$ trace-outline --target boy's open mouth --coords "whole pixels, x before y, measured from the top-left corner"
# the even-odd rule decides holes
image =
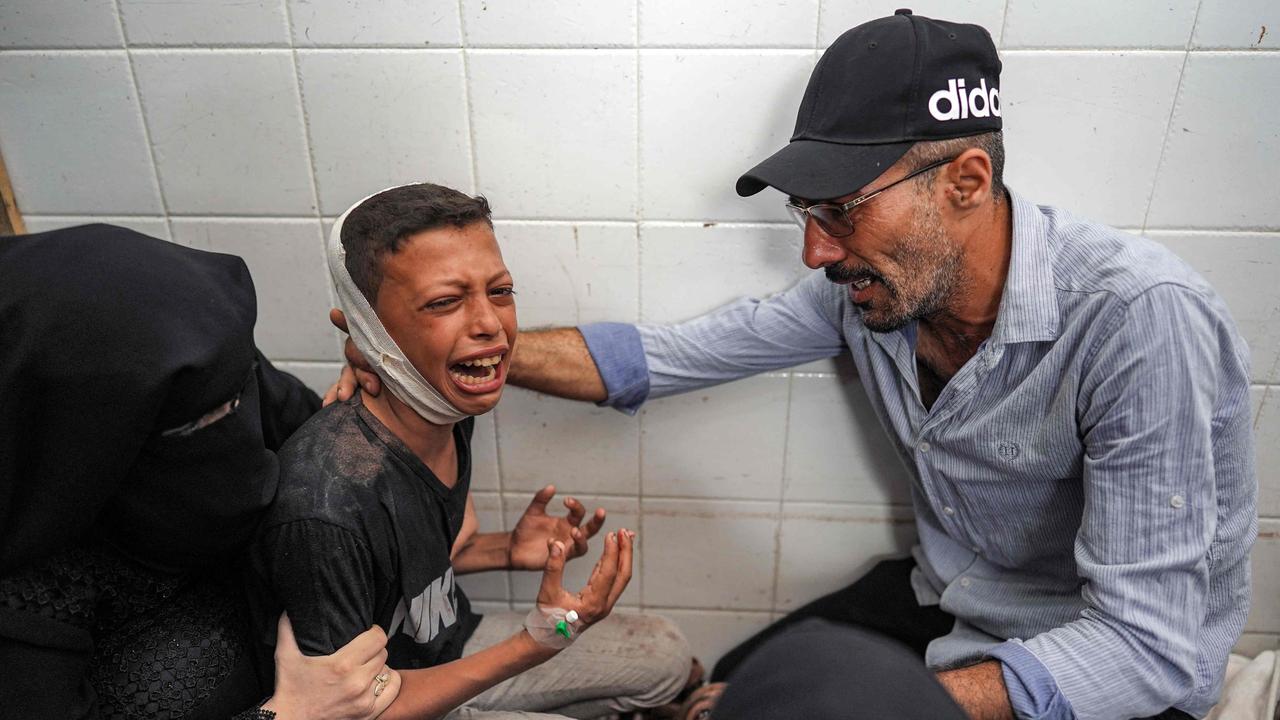
[[[449,366],[449,372],[452,378],[458,383],[465,386],[478,386],[487,384],[497,379],[499,372],[499,365],[504,356],[501,352],[492,356],[470,359]]]

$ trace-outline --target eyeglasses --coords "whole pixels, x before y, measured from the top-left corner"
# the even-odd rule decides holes
[[[816,203],[805,206],[793,201],[787,202],[786,207],[801,228],[805,228],[808,218],[812,217],[823,231],[833,237],[846,237],[854,233],[854,224],[849,211],[897,185],[918,175],[952,162],[956,157],[951,157],[931,164],[917,170],[879,189],[869,192],[843,204],[829,203]]]

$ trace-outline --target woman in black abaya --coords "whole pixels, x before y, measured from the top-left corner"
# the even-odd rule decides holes
[[[226,718],[259,702],[271,690],[259,687],[237,576],[240,552],[275,493],[277,472],[274,450],[319,407],[319,399],[294,378],[273,368],[253,345],[256,299],[248,270],[238,257],[192,250],[104,224],[0,240],[0,706],[8,718]],[[298,688],[318,669],[298,659]],[[373,707],[373,690],[358,702]]]

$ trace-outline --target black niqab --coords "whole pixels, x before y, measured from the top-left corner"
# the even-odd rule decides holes
[[[257,305],[249,272],[240,258],[190,249],[109,225],[91,225],[34,235],[0,238],[0,574],[48,556],[94,535],[151,567],[183,569],[220,561],[246,544],[259,516],[274,495],[277,476],[273,448],[314,406],[283,430],[272,412],[264,436],[263,407],[280,400],[260,391],[253,334]],[[204,428],[165,434],[164,430],[188,426],[230,401],[235,410]]]

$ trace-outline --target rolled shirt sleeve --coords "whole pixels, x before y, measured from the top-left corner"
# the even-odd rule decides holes
[[[1080,719],[1146,717],[1176,706],[1210,681],[1197,666],[1197,635],[1202,632],[1209,600],[1210,562],[1240,562],[1237,549],[1228,557],[1215,557],[1217,547],[1243,547],[1245,558],[1251,541],[1250,523],[1234,520],[1232,528],[1219,528],[1219,500],[1215,488],[1215,458],[1222,462],[1252,450],[1248,432],[1227,433],[1215,448],[1214,425],[1241,416],[1240,403],[1247,403],[1247,364],[1227,328],[1200,294],[1170,283],[1147,290],[1115,314],[1087,364],[1079,395],[1080,428],[1086,449],[1083,460],[1084,510],[1074,548],[1086,607],[1075,620],[1026,640],[1023,648],[1047,668],[1072,709]],[[1233,620],[1237,634],[1247,612],[1247,602],[1240,605]]]
[[[633,414],[646,399],[663,397],[837,355],[845,348],[841,327],[841,287],[829,283],[821,273],[814,273],[787,291],[766,299],[741,299],[695,319],[675,325],[621,325],[614,323],[601,323],[579,327],[608,391],[608,398],[602,403]]]
[[[1014,715],[1019,720],[1075,720],[1075,715],[1069,703],[1060,691],[1052,674],[1038,658],[1017,641],[1010,641],[997,646],[988,652],[987,656],[1001,662],[1003,678]]]

